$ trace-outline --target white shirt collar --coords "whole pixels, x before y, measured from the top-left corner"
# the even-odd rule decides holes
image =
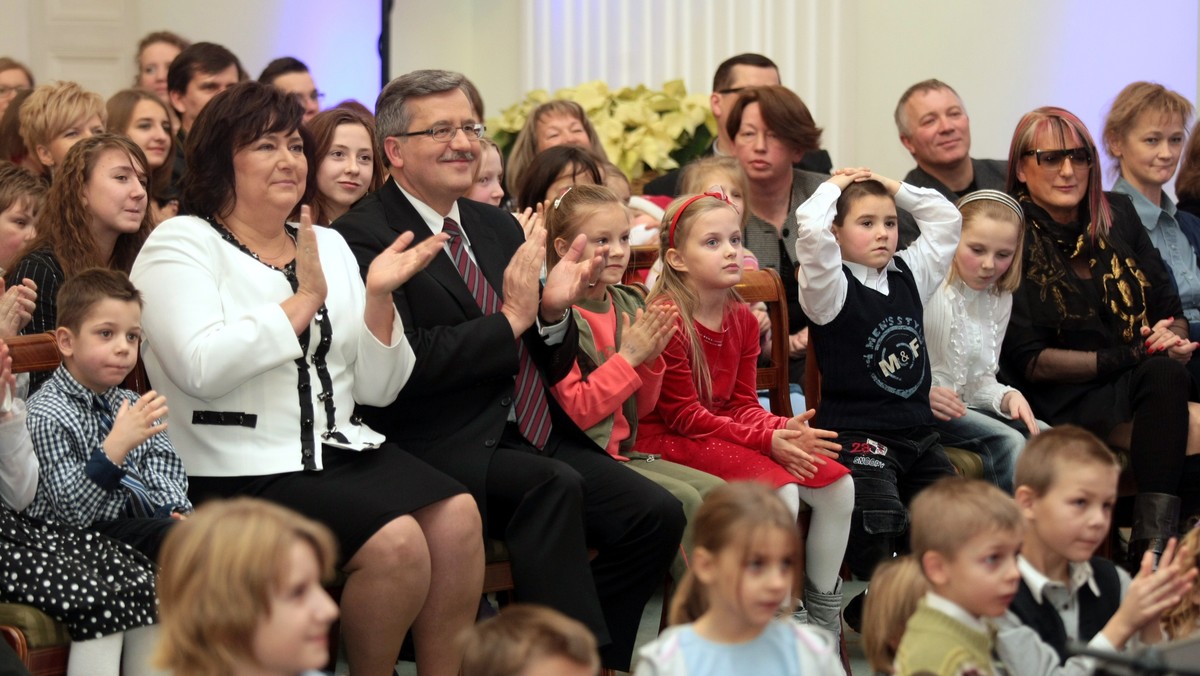
[[[979,618],[973,615],[954,602],[931,591],[927,591],[925,597],[925,601],[927,606],[944,614],[974,630],[985,634],[989,633],[989,626]]]
[[[1065,586],[1061,583],[1050,579],[1030,563],[1023,555],[1018,555],[1018,569],[1025,583],[1029,588],[1034,599],[1040,605],[1043,601],[1043,595],[1045,588],[1049,585]],[[1071,596],[1075,596],[1079,589],[1086,584],[1097,598],[1102,594],[1095,579],[1092,567],[1088,561],[1080,562],[1069,562],[1069,585],[1066,585]]]
[[[414,196],[402,187],[400,183],[393,177],[389,178],[412,205],[435,236],[442,232],[444,220],[448,218],[458,223],[464,240],[469,247],[470,241],[462,224],[458,202],[453,202],[449,213],[444,216],[438,213],[435,209]]]
[[[857,281],[871,288],[886,290],[887,287],[885,282],[881,288],[880,278],[886,279],[887,272],[892,271],[900,272],[900,268],[896,264],[893,257],[883,269],[882,271],[874,268],[853,262],[843,260],[843,264],[848,268]]]

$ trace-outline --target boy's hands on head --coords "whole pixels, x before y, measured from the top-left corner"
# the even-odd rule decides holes
[[[678,310],[673,306],[655,304],[645,310],[638,309],[632,324],[628,315],[624,315],[621,345],[619,353],[632,367],[636,367],[659,356],[677,330]]]
[[[1190,553],[1186,548],[1178,549],[1176,539],[1172,538],[1159,559],[1158,571],[1154,570],[1154,551],[1148,551],[1144,554],[1141,565],[1117,611],[1101,631],[1116,648],[1121,648],[1130,637],[1139,632],[1143,643],[1158,643],[1162,637],[1159,621],[1163,613],[1176,606],[1189,594],[1199,571],[1195,567],[1184,573]]]
[[[0,297],[0,338],[15,336],[30,322],[36,302],[37,296],[36,291],[37,287],[36,283],[26,278],[21,283],[5,289],[4,281],[0,278],[0,289],[3,293]]]
[[[882,184],[891,196],[895,197],[902,185],[899,181],[877,174],[873,174],[869,177]]]
[[[937,420],[947,421],[961,417],[966,414],[966,407],[957,392],[949,388],[937,386],[932,386],[930,390],[929,398],[932,411]]]
[[[1030,436],[1037,435],[1040,431],[1036,418],[1026,398],[1019,391],[1011,390],[1003,396],[1001,403],[1001,409],[1007,413],[1012,420],[1021,420],[1026,426],[1029,431]]]
[[[152,390],[130,405],[128,401],[123,401],[115,417],[112,429],[103,442],[102,448],[110,460],[117,465],[121,465],[129,452],[156,434],[167,430],[167,423],[157,421],[166,417],[168,410],[165,397]]]
[[[872,177],[871,169],[859,167],[857,168],[843,168],[835,170],[827,182],[837,186],[840,190],[844,190],[853,182],[866,180]]]

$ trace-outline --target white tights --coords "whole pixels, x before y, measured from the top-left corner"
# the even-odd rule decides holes
[[[120,676],[123,665],[126,676],[137,676],[167,673],[152,668],[151,661],[158,635],[157,625],[151,625],[84,641],[72,641],[70,648],[67,676]]]
[[[812,512],[811,524],[806,539],[805,560],[806,574],[809,584],[819,592],[828,593],[835,589],[845,553],[854,503],[854,485],[850,476],[846,475],[829,485],[821,488],[812,488],[790,483],[777,489],[777,493],[798,520],[801,502],[808,505]]]

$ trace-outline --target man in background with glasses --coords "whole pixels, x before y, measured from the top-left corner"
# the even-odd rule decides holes
[[[279,90],[293,95],[304,109],[303,123],[307,125],[315,115],[320,112],[320,101],[325,95],[318,90],[307,66],[301,61],[292,56],[276,58],[266,66],[258,78],[259,82],[273,86]]]
[[[778,67],[769,57],[755,53],[744,53],[729,58],[719,65],[713,79],[713,92],[710,97],[710,106],[717,125],[717,136],[714,140],[709,155],[730,156],[734,154],[733,143],[726,128],[725,118],[738,99],[741,91],[749,87],[781,84]],[[819,149],[806,152],[794,168],[828,175],[833,167],[827,151]],[[680,170],[675,169],[647,183],[643,194],[677,196]]]
[[[1007,162],[1002,160],[978,160],[970,157],[970,123],[965,106],[955,90],[945,83],[933,78],[912,85],[902,95],[893,114],[901,142],[918,164],[905,177],[903,182],[919,187],[936,189],[953,203],[961,196],[979,189],[1005,190]],[[903,210],[898,210],[899,224],[899,249],[905,248],[920,235],[913,217]]]
[[[469,98],[470,82],[459,73],[425,69],[399,77],[385,87],[376,104],[378,146],[386,153],[391,179],[334,222],[366,271],[372,260],[401,233],[414,232],[416,242],[445,233],[444,251],[392,295],[417,359],[413,371],[395,403],[383,408],[359,407],[364,421],[425,461],[465,484],[477,500],[488,537],[504,540],[510,554],[516,596],[523,602],[546,604],[584,623],[596,636],[604,666],[628,671],[643,606],[662,582],[679,545],[684,523],[680,502],[656,484],[616,462],[586,436],[555,403],[548,390],[571,370],[579,348],[572,306],[599,274],[599,260],[582,260],[582,235],[542,285],[538,283],[545,253],[545,231],[536,227],[528,241],[511,213],[462,197],[471,185],[484,129]],[[589,563],[588,547],[599,551]]]

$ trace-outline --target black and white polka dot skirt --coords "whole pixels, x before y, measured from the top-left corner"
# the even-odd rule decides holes
[[[49,524],[20,516],[0,507],[0,601],[21,603],[36,607],[65,625],[74,640],[86,640],[155,623],[157,614],[154,563],[134,549],[90,530],[57,524]]]

